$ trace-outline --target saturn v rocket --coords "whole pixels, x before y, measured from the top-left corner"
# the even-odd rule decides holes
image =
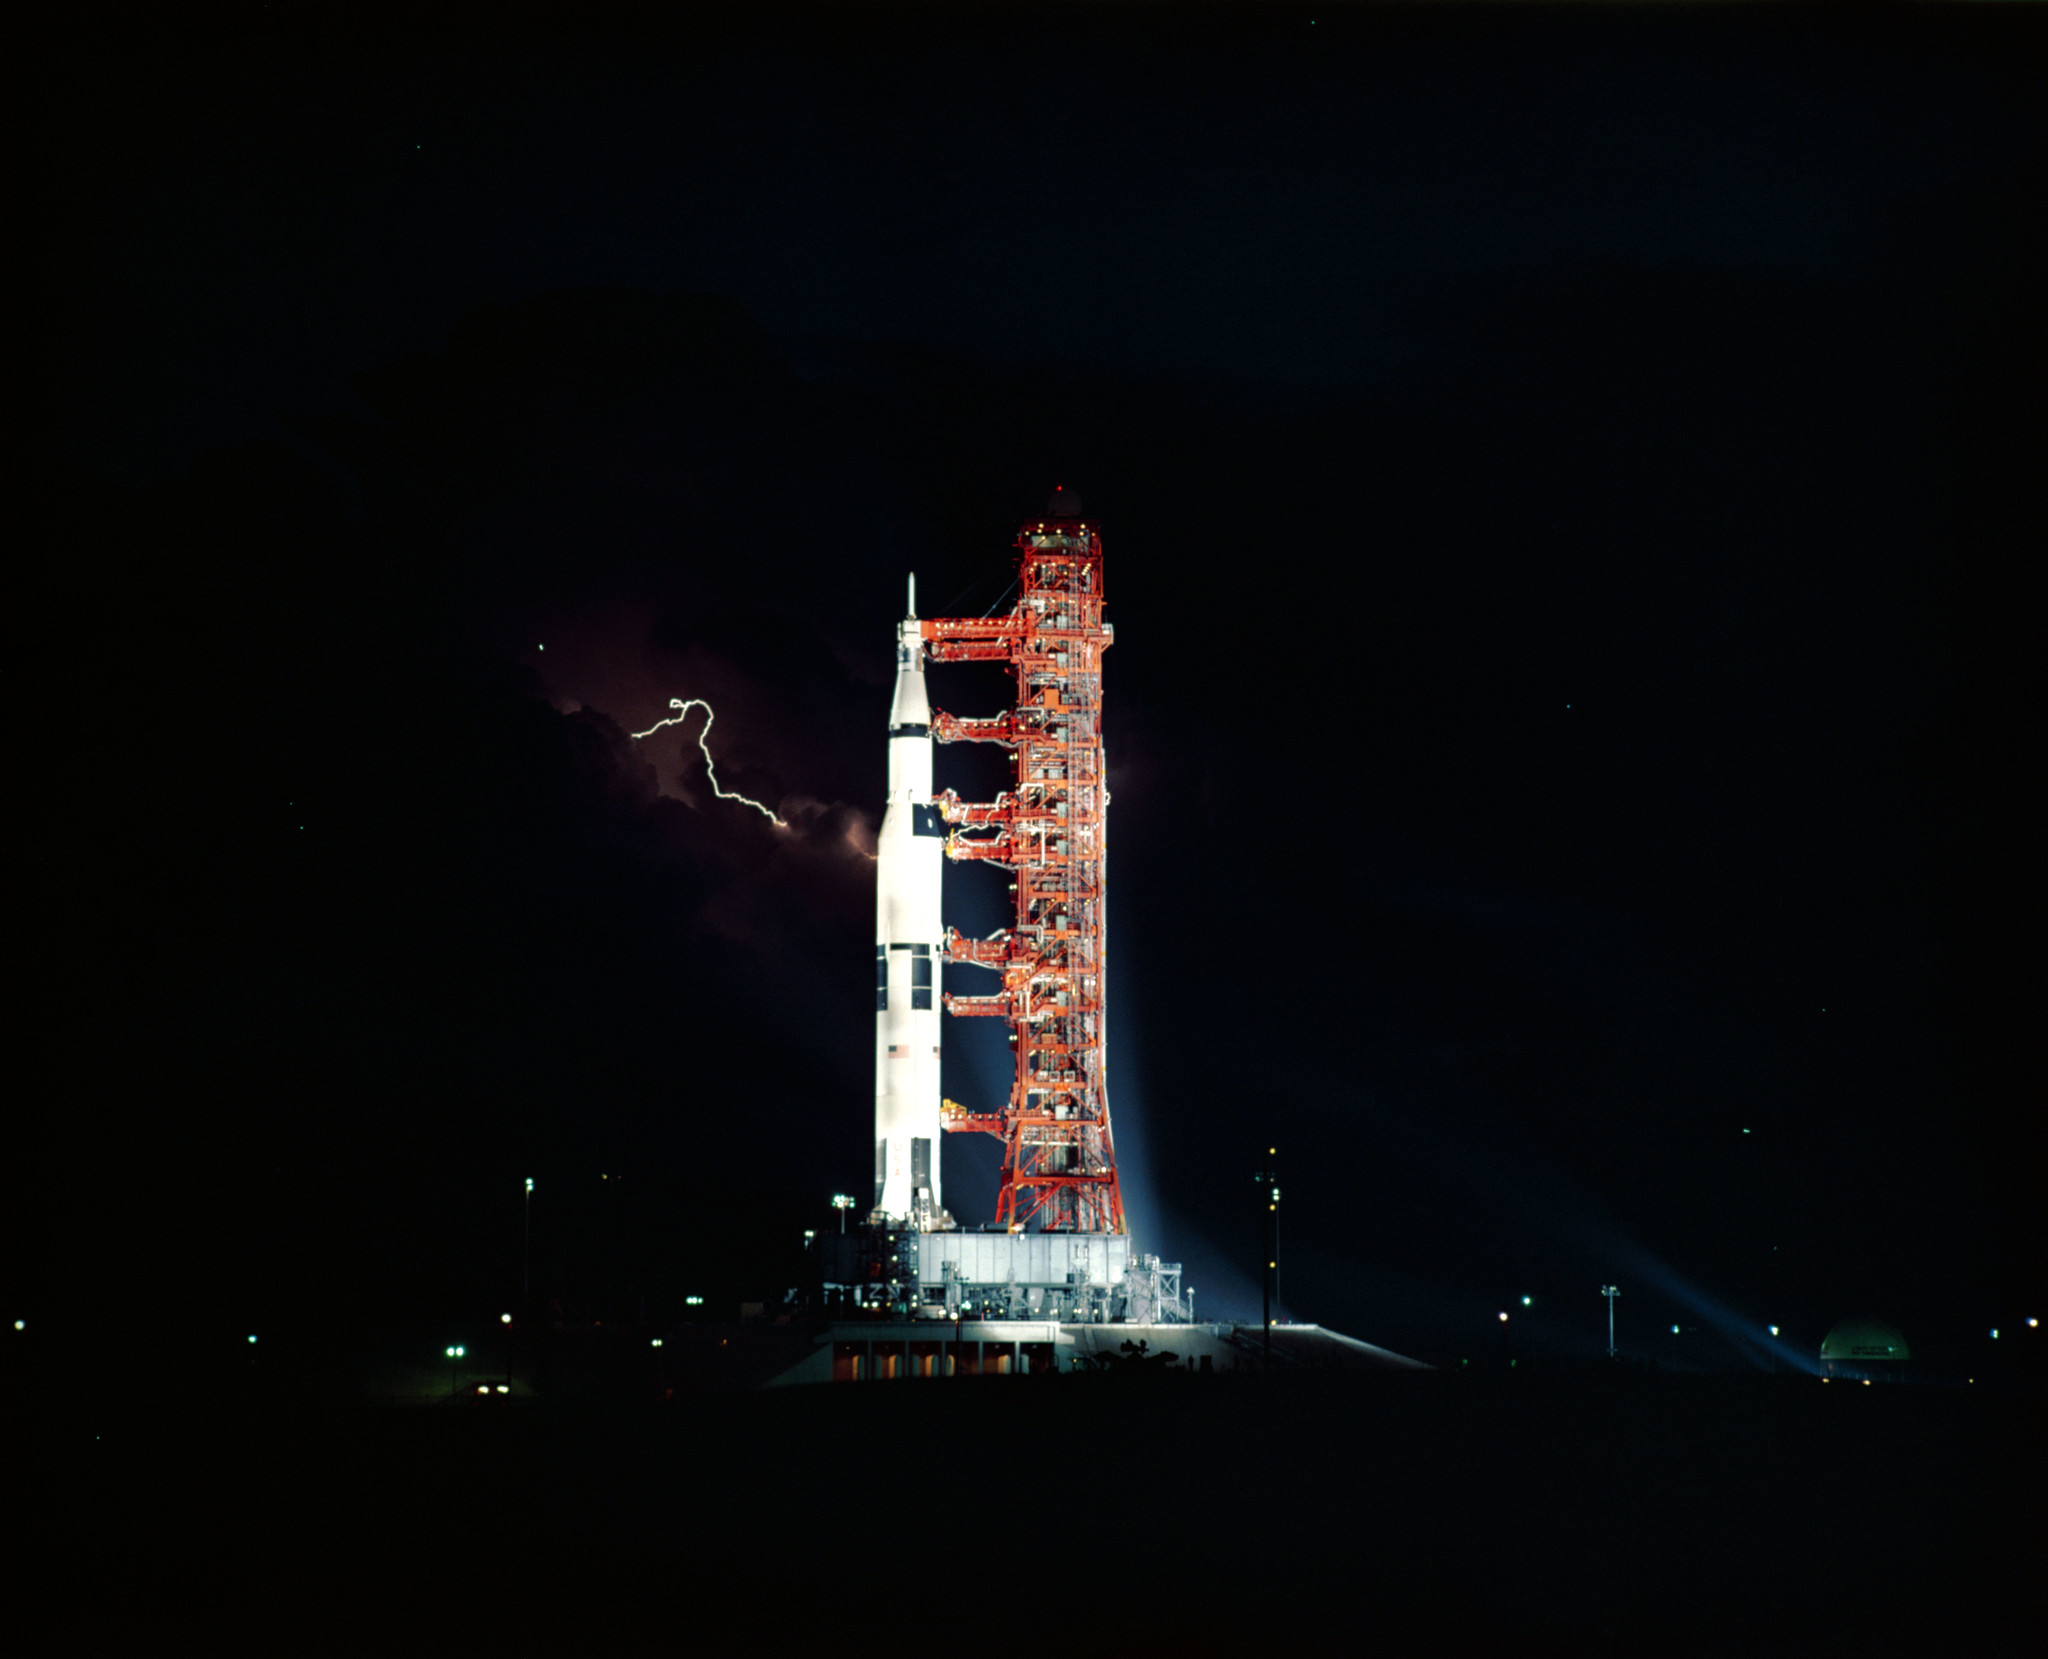
[[[925,647],[915,610],[915,576],[910,578],[907,619],[899,625],[895,684],[888,729],[888,790],[877,849],[877,981],[874,1224],[929,1229],[953,1226],[941,1203],[939,1146],[941,1137],[939,953],[942,947],[941,892],[946,829],[932,800],[933,760],[931,716],[924,675]]]

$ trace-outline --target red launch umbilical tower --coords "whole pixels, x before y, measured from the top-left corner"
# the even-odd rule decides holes
[[[1015,925],[979,942],[946,931],[948,958],[997,971],[1003,988],[990,996],[944,996],[950,1013],[1010,1020],[1017,1065],[1010,1100],[1000,1113],[980,1113],[946,1103],[946,1129],[994,1133],[1005,1143],[996,1220],[1011,1229],[1125,1233],[1105,1084],[1104,991],[1105,774],[1100,719],[1102,654],[1114,637],[1103,618],[1101,537],[1057,489],[1046,516],[1018,530],[1018,603],[1002,618],[924,620],[921,627],[931,661],[1005,661],[1015,672],[1015,705],[989,719],[932,713],[934,739],[1001,743],[1014,753],[1015,785],[989,803],[964,803],[949,789],[934,799],[948,824],[947,857],[995,863],[1014,873]]]

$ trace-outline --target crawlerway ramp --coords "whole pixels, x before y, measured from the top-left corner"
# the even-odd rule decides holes
[[[1263,1327],[1225,1323],[1167,1324],[1075,1324],[1022,1320],[843,1321],[817,1331],[811,1353],[766,1381],[773,1386],[931,1378],[1092,1372],[1136,1368],[1208,1374],[1271,1370],[1278,1372],[1388,1372],[1429,1370],[1423,1363],[1313,1324],[1275,1324],[1269,1351]]]

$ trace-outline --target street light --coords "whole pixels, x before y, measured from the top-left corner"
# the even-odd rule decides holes
[[[458,1368],[456,1362],[465,1357],[466,1349],[461,1345],[448,1345],[444,1351],[451,1364],[451,1395],[458,1391]]]
[[[1601,1286],[1601,1294],[1607,1299],[1609,1331],[1609,1343],[1608,1356],[1611,1360],[1616,1357],[1615,1334],[1615,1317],[1614,1302],[1620,1293],[1617,1286],[1610,1285]]]
[[[512,1377],[512,1348],[513,1334],[511,1328],[514,1319],[510,1312],[501,1313],[501,1325],[505,1326],[506,1388],[508,1392]]]
[[[840,1212],[841,1222],[840,1230],[843,1236],[846,1231],[846,1213],[854,1204],[853,1196],[842,1194],[834,1194],[831,1199],[832,1206]]]
[[[524,1255],[523,1278],[523,1303],[531,1313],[531,1200],[534,1188],[534,1178],[526,1177],[524,1183]]]
[[[1281,1193],[1278,1184],[1277,1147],[1269,1147],[1266,1164],[1255,1172],[1255,1181],[1269,1188],[1270,1195],[1265,1218],[1265,1272],[1263,1282],[1263,1299],[1264,1367],[1269,1374],[1272,1368],[1272,1349],[1273,1303],[1277,1299],[1278,1209]]]

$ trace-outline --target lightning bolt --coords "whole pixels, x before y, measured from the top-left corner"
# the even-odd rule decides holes
[[[676,712],[645,730],[630,734],[636,740],[644,739],[667,726],[683,724],[692,708],[703,708],[706,718],[697,740],[706,762],[707,775],[718,798],[737,801],[753,808],[779,827],[788,828],[787,824],[771,809],[759,802],[736,791],[726,791],[718,782],[707,739],[715,715],[710,705],[702,699],[671,698],[669,707]]]

